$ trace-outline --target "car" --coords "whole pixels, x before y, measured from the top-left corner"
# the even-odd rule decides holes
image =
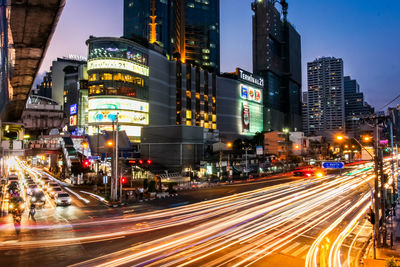
[[[16,175],[11,175],[9,176],[8,177],[8,182],[9,184],[13,182],[18,182],[19,180],[18,176]]]
[[[62,188],[60,187],[56,187],[49,189],[48,192],[51,198],[55,198],[55,195],[58,193],[63,192]]]
[[[39,190],[37,185],[35,184],[31,184],[29,185],[28,186],[26,192],[27,195],[33,195],[33,193]]]
[[[46,201],[46,199],[44,193],[42,191],[38,191],[33,193],[31,198],[30,201],[31,204],[35,204],[35,206],[44,206]]]
[[[61,192],[56,194],[55,195],[55,202],[57,206],[62,205],[71,205],[71,198],[69,194],[65,192]]]
[[[51,181],[47,183],[47,187],[50,188],[60,187],[61,186],[57,183],[53,181]]]

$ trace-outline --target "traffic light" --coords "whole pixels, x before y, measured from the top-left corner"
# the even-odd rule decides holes
[[[121,184],[123,185],[127,183],[127,178],[125,177],[121,177]]]
[[[86,168],[90,167],[90,161],[86,159],[86,160],[83,161],[83,166]]]
[[[141,166],[143,164],[143,160],[140,159],[138,162]]]
[[[152,162],[149,158],[146,162],[149,166]]]
[[[368,213],[368,220],[373,226],[375,223],[375,214],[372,210],[371,207]]]

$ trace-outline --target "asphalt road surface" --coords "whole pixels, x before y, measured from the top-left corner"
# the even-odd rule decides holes
[[[245,184],[236,184],[179,193],[177,197],[142,203],[122,209],[112,209],[85,193],[69,188],[73,204],[67,207],[53,207],[51,201],[35,215],[36,222],[28,219],[26,213],[22,221],[21,232],[17,235],[10,215],[1,217],[0,262],[3,266],[138,266],[326,266],[355,266],[362,247],[371,235],[371,225],[366,221],[365,214],[369,206],[369,189],[365,181],[373,181],[373,170],[369,164],[357,166],[355,170],[341,174],[309,179],[290,177],[281,177]]]

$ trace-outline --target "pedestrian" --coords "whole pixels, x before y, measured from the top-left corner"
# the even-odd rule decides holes
[[[33,203],[31,203],[29,214],[28,220],[29,219],[31,218],[32,220],[36,221],[34,217],[34,216],[36,212],[35,208],[35,204]]]
[[[138,201],[139,199],[138,200],[139,194],[138,188],[135,188],[134,192],[135,196],[135,201]]]
[[[144,200],[143,199],[144,188],[142,187],[139,188],[140,197],[140,201]]]

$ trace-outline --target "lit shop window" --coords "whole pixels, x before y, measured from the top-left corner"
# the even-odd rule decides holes
[[[92,74],[90,75],[89,76],[89,81],[96,81],[96,74]]]
[[[101,80],[112,80],[112,74],[110,73],[103,73],[101,76]]]

